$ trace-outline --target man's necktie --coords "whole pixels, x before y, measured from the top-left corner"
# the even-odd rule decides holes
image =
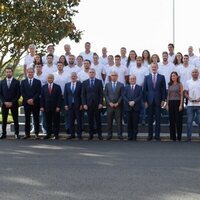
[[[94,80],[92,78],[91,83],[91,87],[95,86],[94,85]]]
[[[50,83],[49,85],[49,94],[53,93],[52,92],[52,87]]]
[[[9,78],[8,80],[7,83],[8,88],[10,88],[11,83]]]
[[[153,86],[155,89],[156,85],[156,74],[153,74]]]
[[[115,92],[116,86],[114,82],[112,86],[113,92]]]
[[[29,84],[31,88],[32,85],[32,80],[30,78]]]

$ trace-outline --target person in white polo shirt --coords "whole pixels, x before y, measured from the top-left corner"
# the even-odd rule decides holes
[[[105,67],[108,63],[107,49],[108,48],[104,47],[102,49],[102,55],[99,59],[99,63]]]
[[[104,82],[106,74],[105,69],[103,65],[99,63],[99,57],[97,53],[94,53],[93,56],[93,63],[91,64],[91,68],[95,69],[96,75],[95,77],[103,82]]]
[[[194,119],[196,123],[199,127],[200,129],[200,85],[199,72],[198,68],[195,67],[192,71],[192,79],[191,79],[186,82],[185,91],[185,95],[188,100],[187,111],[187,141],[191,141],[192,137],[192,127],[193,121]]]
[[[151,59],[150,52],[148,50],[144,50],[142,53],[143,65],[148,68],[151,63]]]
[[[166,89],[168,89],[168,84],[170,81],[170,75],[175,69],[175,65],[172,63],[168,61],[168,52],[164,52],[163,51],[162,56],[163,61],[158,64],[158,73],[164,76],[165,78],[166,85]]]
[[[195,61],[198,57],[194,54],[193,49],[193,47],[191,46],[189,46],[188,49],[189,63],[191,65],[195,65]]]
[[[72,71],[73,73],[74,71],[77,75],[81,70],[81,68],[76,65],[75,62],[75,56],[71,54],[70,56],[69,54],[68,61],[69,59],[68,64],[65,68],[65,70],[64,70],[67,75],[68,75],[69,79],[70,79]]]
[[[77,65],[82,71],[84,68],[84,63],[83,65],[84,61],[83,58],[80,54],[79,57],[78,55],[76,59]]]
[[[84,69],[79,72],[78,75],[78,79],[81,83],[89,78],[89,73],[88,75],[89,71],[89,70],[91,66],[91,61],[86,59],[84,62]]]
[[[47,64],[47,55],[52,54],[53,56],[53,64],[56,65],[59,60],[59,57],[56,55],[54,53],[55,50],[54,45],[48,45],[47,50],[47,54],[42,57],[42,60],[43,64]]]
[[[46,76],[47,78],[49,74],[52,74],[57,71],[57,67],[53,62],[53,55],[52,54],[48,54],[47,57],[47,65],[46,63],[43,67],[43,72]]]
[[[32,69],[32,65],[34,61],[34,59],[36,52],[36,48],[34,44],[30,44],[28,50],[29,54],[25,56],[24,60],[24,64],[23,73],[26,78],[26,72],[27,68],[31,67]]]
[[[114,65],[114,59],[113,55],[109,55],[108,58],[108,63],[105,68],[106,77],[105,80],[105,84],[109,82],[110,81],[109,78],[110,71]]]
[[[80,54],[83,58],[83,60],[87,60],[86,59],[91,61],[92,63],[93,61],[93,52],[91,50],[91,43],[90,42],[86,42],[85,45],[85,51],[80,53],[79,56]]]
[[[121,59],[121,65],[126,65],[128,59],[126,55],[127,52],[125,47],[121,47],[120,51]]]
[[[118,76],[118,81],[124,84],[125,85],[127,81],[128,83],[128,70],[126,66],[125,68],[125,66],[121,64],[121,59],[120,55],[116,55],[115,58],[115,64],[114,66],[110,68],[110,70],[109,77],[110,75],[110,73],[113,71],[117,72]],[[110,77],[108,78],[110,79]]]
[[[183,85],[183,89],[185,90],[186,82],[192,78],[192,71],[194,68],[194,66],[189,64],[189,57],[188,55],[184,55],[183,58],[183,64],[178,67],[178,72],[180,73],[178,73],[180,76],[180,80]]]
[[[129,55],[125,66],[129,69],[132,67],[136,66],[136,61],[137,55],[135,51],[136,50],[131,50],[129,53]]]
[[[168,52],[169,50],[168,57],[168,62],[169,62],[173,63],[175,58],[174,48],[174,44],[170,43],[168,45]]]

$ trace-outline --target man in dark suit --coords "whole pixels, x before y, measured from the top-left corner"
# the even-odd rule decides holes
[[[53,82],[54,80],[54,76],[53,74],[49,74],[47,78],[48,83],[46,84],[42,87],[41,96],[41,106],[40,110],[45,113],[47,125],[47,135],[43,138],[46,139],[50,139],[52,134],[54,134],[54,138],[52,139],[58,139],[60,123],[60,118],[61,104],[62,96],[61,87]]]
[[[77,121],[77,131],[78,139],[82,140],[82,125],[81,112],[82,108],[81,97],[81,92],[82,86],[81,82],[77,81],[77,74],[74,72],[72,72],[71,77],[71,82],[65,84],[64,92],[64,96],[65,110],[68,111],[69,119],[69,130],[70,136],[66,139],[71,139],[75,138],[75,118]]]
[[[100,140],[104,139],[102,137],[101,123],[101,119],[100,112],[102,108],[103,96],[103,88],[102,81],[98,79],[95,78],[96,73],[94,69],[90,69],[89,72],[89,79],[85,80],[82,85],[82,101],[83,107],[87,112],[88,116],[89,128],[89,140],[91,140],[93,139],[93,135],[95,131],[94,128],[94,122],[96,123],[96,127],[98,135],[98,139]]]
[[[136,84],[136,77],[135,75],[131,75],[129,78],[129,84],[131,85],[127,85],[124,90],[123,101],[124,99],[124,110],[126,113],[127,118],[128,134],[128,140],[132,140],[136,141],[137,140],[138,128],[139,118],[141,106],[142,96],[142,87]]]
[[[28,68],[27,71],[27,78],[21,82],[21,94],[23,98],[23,104],[25,112],[25,136],[22,138],[25,139],[30,138],[30,123],[31,113],[33,114],[34,126],[35,134],[35,138],[38,139],[39,129],[39,118],[40,104],[41,84],[40,80],[34,78],[34,69],[32,68]]]
[[[6,137],[7,132],[6,134],[7,119],[9,111],[10,108],[12,116],[13,117],[15,132],[15,138],[18,139],[19,139],[19,132],[18,113],[18,100],[20,97],[20,82],[13,77],[13,72],[12,68],[8,67],[7,67],[5,73],[6,71],[6,78],[0,82],[0,99],[2,103],[2,134],[0,138],[1,139],[7,138]]]
[[[111,76],[111,82],[107,83],[105,87],[105,95],[107,106],[107,119],[108,131],[108,135],[107,140],[108,140],[112,139],[113,125],[113,121],[114,117],[117,124],[118,138],[119,139],[123,139],[122,132],[122,102],[124,85],[116,80],[119,78],[117,72],[113,71],[110,76]]]
[[[157,73],[158,69],[158,64],[156,63],[152,63],[151,65],[151,69],[152,73],[149,75],[145,77],[144,84],[144,102],[146,109],[148,106],[148,139],[146,140],[151,141],[153,138],[153,118],[155,114],[155,123],[156,121],[155,130],[155,139],[160,142],[160,125],[161,111],[161,107],[163,107],[166,99],[166,89],[165,78],[164,76]]]

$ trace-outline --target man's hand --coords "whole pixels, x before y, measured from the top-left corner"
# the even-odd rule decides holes
[[[65,106],[65,110],[67,111],[69,109],[68,106]]]
[[[169,107],[170,106],[166,105],[166,110],[169,111]]]
[[[179,111],[182,111],[183,107],[182,109],[182,105],[179,106]]]
[[[84,110],[88,110],[88,106],[87,105],[83,105]]]
[[[165,104],[165,101],[162,101],[161,104],[161,108],[163,108]]]
[[[114,105],[111,101],[109,104],[112,109],[114,106]]]
[[[58,107],[56,107],[56,112],[60,112],[60,108]]]
[[[44,112],[44,108],[42,106],[40,109],[41,112]]]
[[[134,106],[135,102],[133,101],[129,101],[129,106],[132,107]]]
[[[116,109],[119,105],[119,103],[115,103],[114,106]]]
[[[11,106],[13,105],[12,102],[4,102],[4,103],[6,107],[7,108],[13,107]]]
[[[34,105],[34,100],[32,99],[28,99],[27,102],[29,105]]]
[[[148,103],[146,102],[144,102],[145,109],[148,108]]]
[[[102,109],[103,105],[102,107],[102,104],[99,104],[98,107],[98,109]]]
[[[80,104],[80,110],[84,109],[83,108],[82,104],[81,106]]]

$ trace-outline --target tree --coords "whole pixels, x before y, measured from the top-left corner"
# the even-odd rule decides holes
[[[78,43],[81,38],[82,32],[76,29],[76,27],[73,21],[73,18],[78,11],[76,9],[80,2],[80,0],[14,0],[1,0],[0,5],[0,76],[4,71],[6,66],[11,62],[14,70],[18,64],[21,57],[27,51],[29,44],[35,44],[42,52],[48,44],[58,44],[63,38],[68,37]]]

